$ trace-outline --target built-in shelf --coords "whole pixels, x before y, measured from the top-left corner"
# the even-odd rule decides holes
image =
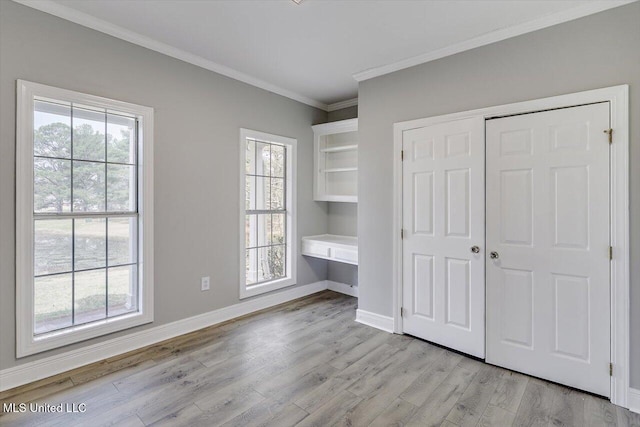
[[[353,151],[357,150],[358,146],[357,144],[354,144],[350,145],[338,146],[327,148],[321,149],[320,152],[327,153],[337,152],[348,151]]]
[[[347,167],[343,168],[335,168],[325,169],[321,172],[328,173],[347,172],[351,172],[356,171],[359,169],[356,167]]]
[[[321,201],[344,202],[357,202],[358,141],[357,136],[358,123],[357,119],[352,119],[312,126],[314,134],[314,200]]]
[[[358,265],[358,241],[357,237],[326,234],[321,235],[302,237],[302,254],[306,256],[314,257],[344,263],[354,265]]]

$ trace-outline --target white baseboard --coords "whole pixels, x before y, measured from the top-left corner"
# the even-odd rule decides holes
[[[327,280],[328,288],[330,290],[340,293],[358,298],[358,286],[353,286],[338,282]]]
[[[320,281],[308,285],[295,287],[285,291],[259,297],[230,306],[170,323],[147,329],[67,352],[20,365],[0,371],[0,392],[45,378],[156,343],[264,309],[325,290],[328,286],[328,281]]]
[[[629,388],[628,391],[628,397],[627,395],[628,401],[628,409],[633,412],[640,414],[640,389]]]
[[[363,324],[388,332],[393,333],[394,326],[394,322],[392,317],[385,316],[370,312],[359,309],[356,312],[356,321]]]

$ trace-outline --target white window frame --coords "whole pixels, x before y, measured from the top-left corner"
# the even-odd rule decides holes
[[[251,297],[297,284],[296,268],[297,258],[297,249],[296,206],[297,202],[296,187],[297,139],[241,128],[239,149],[240,153],[240,181],[240,243],[239,259],[240,269],[240,299]],[[245,259],[246,255],[245,238],[245,223],[246,211],[245,207],[246,161],[246,139],[251,139],[284,145],[287,151],[286,158],[286,178],[285,182],[286,190],[286,222],[287,226],[286,233],[286,277],[254,285],[246,286],[246,268]]]
[[[16,354],[18,358],[152,322],[154,318],[153,301],[153,156],[153,108],[147,107],[17,79],[16,150]],[[45,98],[90,106],[132,115],[139,121],[138,136],[138,212],[139,216],[138,303],[140,309],[136,312],[34,336],[34,190],[33,167],[34,137],[34,102],[35,98]]]

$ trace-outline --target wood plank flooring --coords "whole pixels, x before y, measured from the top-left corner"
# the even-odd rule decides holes
[[[0,413],[0,426],[58,426],[295,426],[557,426],[640,426],[640,416],[588,394],[486,364],[408,336],[392,335],[354,322],[357,299],[327,291],[254,314],[15,389],[0,393],[0,403],[15,402],[86,404],[85,413]]]

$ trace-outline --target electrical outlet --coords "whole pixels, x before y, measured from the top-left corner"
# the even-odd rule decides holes
[[[202,277],[201,280],[201,291],[205,291],[210,290],[210,277],[206,276],[208,277]]]

